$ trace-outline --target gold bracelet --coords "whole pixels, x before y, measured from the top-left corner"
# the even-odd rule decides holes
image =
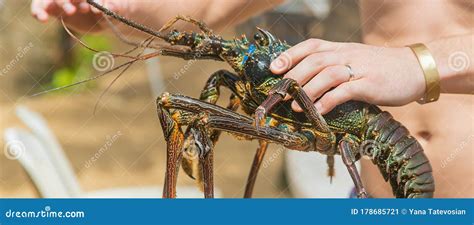
[[[424,104],[436,101],[439,99],[440,93],[440,78],[435,61],[428,49],[424,44],[420,43],[416,43],[408,46],[413,52],[417,58],[418,61],[423,71],[424,76],[426,85],[425,93],[423,97],[417,101],[420,104]]]

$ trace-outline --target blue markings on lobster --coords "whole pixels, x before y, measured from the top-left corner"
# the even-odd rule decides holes
[[[255,45],[251,44],[249,47],[249,48],[243,59],[242,64],[243,65],[245,64],[248,59],[250,55],[252,55],[256,48],[255,49]]]

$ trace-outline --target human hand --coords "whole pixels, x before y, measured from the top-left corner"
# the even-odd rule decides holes
[[[102,18],[102,12],[89,5],[85,0],[33,0],[31,4],[31,14],[41,22],[47,22],[51,16],[54,17],[63,17],[64,21],[74,29],[82,31],[98,31],[104,29],[104,26],[100,22]],[[127,9],[128,1],[98,0],[94,0],[112,11],[120,13],[123,12]]]
[[[294,46],[282,54],[272,62],[270,68],[274,74],[285,74],[284,77],[296,80],[313,102],[318,99],[315,105],[321,114],[325,114],[338,105],[350,100],[358,100],[378,105],[393,106],[401,106],[421,98],[425,91],[425,79],[421,68],[413,52],[407,47],[400,48],[380,47],[355,43],[344,43],[330,42],[318,39],[309,39]],[[296,111],[302,111],[296,102],[292,102],[292,108]],[[352,70],[353,77],[351,79],[350,70]]]

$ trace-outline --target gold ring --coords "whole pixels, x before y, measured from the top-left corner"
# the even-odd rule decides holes
[[[347,69],[349,74],[349,78],[348,81],[350,81],[354,79],[355,77],[354,73],[350,65],[345,65],[345,66]]]

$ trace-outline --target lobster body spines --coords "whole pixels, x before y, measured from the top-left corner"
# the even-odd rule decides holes
[[[377,165],[385,180],[390,182],[395,197],[400,198],[432,198],[435,187],[431,166],[420,144],[411,136],[406,128],[397,121],[387,112],[382,112],[370,118],[367,125],[366,140],[372,140],[370,151],[363,152],[372,158],[372,162]]]

